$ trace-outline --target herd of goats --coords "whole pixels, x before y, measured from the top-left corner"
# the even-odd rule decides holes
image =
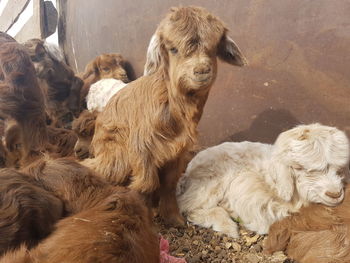
[[[76,75],[66,63],[58,48],[38,39],[32,39],[21,45],[5,33],[0,33],[0,136],[0,241],[0,263],[87,263],[100,262],[161,263],[159,243],[160,239],[152,219],[157,213],[167,225],[177,226],[184,225],[187,220],[197,225],[209,228],[235,238],[239,237],[238,224],[260,234],[268,234],[264,244],[264,253],[282,250],[290,257],[302,263],[350,262],[350,188],[345,185],[349,179],[349,142],[346,134],[336,128],[317,124],[301,125],[281,133],[273,145],[251,142],[228,142],[199,151],[197,129],[208,96],[217,74],[217,57],[226,63],[237,66],[247,66],[247,61],[237,45],[228,35],[228,30],[222,21],[203,8],[195,7],[173,7],[160,23],[150,41],[143,76],[129,83],[123,57],[119,54],[102,54],[89,63],[83,73]]]

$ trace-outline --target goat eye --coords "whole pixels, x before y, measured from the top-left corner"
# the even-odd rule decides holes
[[[108,68],[102,68],[102,70],[106,72],[110,71],[110,69]]]
[[[170,51],[171,53],[176,54],[178,53],[178,50],[175,48],[171,48]]]

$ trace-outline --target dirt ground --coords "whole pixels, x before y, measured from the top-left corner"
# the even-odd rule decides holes
[[[186,259],[187,263],[195,263],[199,262],[208,263],[271,263],[296,263],[281,252],[277,252],[270,256],[266,255],[262,253],[262,245],[263,241],[266,237],[247,230],[241,227],[240,230],[240,239],[234,239],[218,233],[210,229],[199,227],[189,223],[183,228],[166,227],[158,218],[155,220],[160,234],[170,242],[170,254],[177,257],[181,257]]]

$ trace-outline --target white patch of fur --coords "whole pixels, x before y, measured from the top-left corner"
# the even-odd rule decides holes
[[[233,237],[238,237],[237,225],[231,218],[239,217],[247,228],[260,234],[266,234],[271,224],[287,216],[292,212],[296,212],[302,205],[306,205],[311,202],[335,205],[342,201],[344,196],[341,169],[347,168],[349,159],[349,143],[345,134],[335,128],[316,124],[302,125],[280,134],[274,145],[249,142],[229,142],[209,148],[197,154],[189,164],[184,176],[180,180],[177,191],[180,210],[187,215],[188,220],[204,227],[211,227],[215,230],[225,233]],[[335,199],[326,195],[326,191],[334,193],[342,193],[340,197]]]
[[[154,34],[151,39],[147,50],[147,54],[146,63],[144,67],[144,76],[149,75],[157,71],[158,67],[160,66],[161,60],[161,52],[160,45],[161,45],[159,37],[157,34]]]
[[[90,111],[95,111],[101,112],[108,102],[113,96],[115,94],[127,85],[128,84],[126,84],[120,80],[118,80],[110,78],[111,79],[102,79],[91,85],[88,94],[86,98],[87,104],[87,109]]]

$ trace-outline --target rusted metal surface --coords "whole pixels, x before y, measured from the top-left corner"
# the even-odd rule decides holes
[[[231,30],[230,34],[245,54],[249,62],[249,67],[237,68],[220,63],[217,80],[210,95],[199,127],[201,143],[205,145],[213,145],[226,140],[249,140],[267,142],[273,142],[278,133],[300,123],[318,122],[328,125],[333,125],[346,130],[350,136],[350,19],[350,2],[346,0],[331,1],[327,0],[314,1],[310,0],[197,0],[180,1],[160,0],[135,0],[131,1],[111,0],[76,0],[72,1],[60,0],[64,7],[62,11],[66,18],[65,22],[66,26],[64,45],[70,64],[79,71],[83,70],[87,62],[99,54],[105,52],[119,52],[130,61],[132,77],[142,76],[148,42],[158,23],[171,6],[184,5],[201,5],[221,18]]]

